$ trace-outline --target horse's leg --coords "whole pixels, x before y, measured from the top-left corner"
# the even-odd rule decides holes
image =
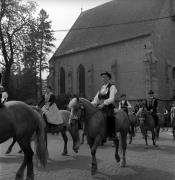
[[[84,144],[84,140],[85,134],[84,129],[83,131],[81,140],[81,144]]]
[[[33,152],[30,144],[30,140],[22,140],[24,141],[19,141],[19,144],[24,153],[24,158],[23,162],[18,171],[16,175],[16,176],[15,180],[23,180],[24,172],[26,166],[27,164],[27,175],[26,180],[34,180],[33,164],[32,157],[33,159]]]
[[[80,145],[80,141],[78,127],[78,123],[76,124],[72,127],[67,127],[68,130],[73,140],[73,149],[75,153],[79,153],[78,152]]]
[[[64,148],[62,154],[64,156],[68,154],[67,147],[68,138],[66,134],[66,128],[67,127],[63,126],[61,132],[62,138],[63,136],[64,144]]]
[[[120,157],[118,153],[119,145],[119,140],[117,135],[114,139],[115,149],[115,158],[117,162],[120,162]]]
[[[175,139],[175,128],[173,126],[172,130],[173,136],[174,141]]]
[[[102,138],[100,135],[98,136],[94,139],[93,139],[89,137],[88,138],[88,143],[90,147],[91,151],[92,160],[91,175],[92,175],[96,174],[97,168],[96,152],[98,145],[100,145]]]
[[[152,131],[152,141],[154,146],[156,146],[156,135],[155,130],[157,133],[157,127],[156,129],[152,129],[151,133]]]
[[[145,148],[147,149],[148,148],[147,135],[147,130],[143,130],[143,133],[145,141],[145,146],[146,144]]]
[[[13,140],[11,144],[8,148],[6,152],[5,153],[5,154],[9,154],[12,150],[13,147],[16,142],[16,139],[14,137]]]
[[[156,134],[155,135],[158,141],[158,139],[159,139],[160,127],[161,126],[157,126],[155,129]]]
[[[129,144],[133,143],[132,142],[132,137],[133,137],[131,128],[129,128]]]
[[[127,132],[123,131],[120,132],[121,137],[120,137],[122,149],[122,159],[120,165],[121,167],[125,167],[126,165],[126,155],[127,141]]]

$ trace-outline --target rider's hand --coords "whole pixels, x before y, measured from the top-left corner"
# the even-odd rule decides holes
[[[104,104],[100,104],[99,106],[98,104],[98,109],[102,109],[104,106]]]

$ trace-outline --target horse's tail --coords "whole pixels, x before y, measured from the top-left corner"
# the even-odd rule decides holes
[[[45,129],[44,131],[45,126],[41,118],[43,117],[40,117],[38,123],[38,127],[36,133],[35,144],[36,150],[36,154],[42,166],[45,167],[47,163],[48,155],[48,153],[46,145],[45,134]]]

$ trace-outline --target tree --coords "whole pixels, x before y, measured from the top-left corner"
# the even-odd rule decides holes
[[[45,10],[43,9],[41,9],[39,15],[37,19],[38,29],[37,28],[38,42],[37,40],[38,44],[39,60],[39,70],[40,88],[40,96],[42,93],[42,71],[46,69],[48,69],[48,65],[47,58],[48,54],[51,52],[53,47],[55,47],[53,43],[53,42],[55,39],[53,35],[53,31],[51,29],[51,21],[48,20],[49,16]]]
[[[29,23],[36,8],[36,4],[33,2],[29,2],[25,4],[20,1],[22,0],[1,0],[0,5],[0,47],[2,50],[2,54],[4,59],[5,73],[4,81],[7,92],[9,89],[9,85],[11,72],[11,68],[16,65],[15,64],[15,63],[20,64],[18,62],[23,55],[24,47],[24,42],[28,37],[28,28],[30,25]]]

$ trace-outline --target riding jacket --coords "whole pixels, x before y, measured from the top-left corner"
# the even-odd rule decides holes
[[[123,100],[119,102],[119,109],[123,109],[127,114],[128,112],[128,108],[131,108],[131,103],[130,105],[129,101],[125,100]]]
[[[104,104],[106,106],[113,105],[115,101],[115,97],[117,92],[117,90],[114,84],[109,83],[104,85],[103,85],[100,90],[99,90],[91,103],[95,105]]]
[[[151,109],[153,113],[157,113],[157,109],[158,105],[157,99],[154,97],[152,98],[150,98],[146,100],[145,105],[148,111],[151,111]]]

